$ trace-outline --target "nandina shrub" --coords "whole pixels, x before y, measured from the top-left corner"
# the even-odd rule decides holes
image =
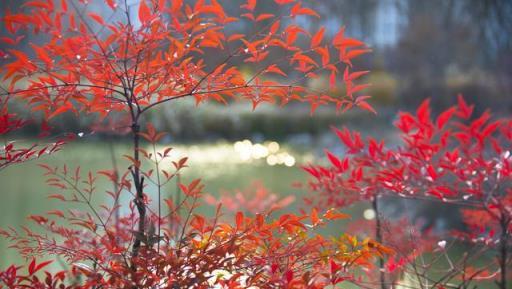
[[[69,272],[49,274],[43,283],[34,274],[48,263],[30,262],[27,275],[20,274],[17,267],[12,266],[0,274],[3,285],[12,288],[28,287],[127,288],[208,288],[212,287],[239,288],[320,288],[345,281],[358,282],[358,268],[372,268],[372,257],[392,253],[389,249],[368,239],[362,241],[347,235],[329,240],[311,231],[328,221],[346,217],[332,209],[302,215],[259,213],[251,217],[236,213],[232,222],[220,221],[220,206],[212,218],[195,212],[202,199],[203,186],[199,180],[179,185],[182,199],[163,197],[164,186],[186,168],[187,158],[170,160],[172,166],[165,165],[171,148],[157,152],[156,144],[164,134],[156,131],[150,123],[142,130],[141,124],[147,112],[164,103],[192,97],[198,104],[210,100],[228,104],[231,99],[249,99],[255,108],[261,102],[279,102],[283,105],[291,101],[308,102],[313,112],[319,105],[334,104],[338,110],[344,111],[354,106],[373,111],[365,96],[356,95],[368,85],[353,83],[368,71],[352,71],[352,59],[370,51],[360,40],[346,37],[342,27],[331,41],[324,39],[325,27],[311,34],[301,25],[307,17],[319,18],[315,11],[299,1],[289,0],[266,1],[272,7],[279,7],[280,14],[259,12],[266,5],[253,0],[241,5],[236,17],[229,15],[218,1],[186,3],[182,1],[140,1],[136,15],[131,14],[127,1],[97,1],[108,6],[108,18],[89,8],[88,1],[41,1],[28,1],[17,11],[7,11],[3,19],[8,34],[1,40],[13,47],[1,52],[3,58],[0,73],[7,84],[2,95],[25,103],[32,113],[40,112],[47,122],[64,113],[95,114],[108,122],[119,112],[128,125],[132,141],[132,154],[125,156],[131,164],[127,171],[82,172],[80,167],[42,165],[48,177],[47,183],[57,189],[50,197],[75,206],[28,217],[43,228],[43,232],[9,229],[2,232],[24,256],[54,254],[65,258],[73,267]],[[317,77],[324,73],[330,76],[330,87],[324,91],[314,91],[303,85],[305,79]],[[43,41],[29,44],[33,51],[28,53],[16,49],[23,33],[43,34]],[[106,192],[112,201],[98,206],[93,201],[102,192],[97,184],[99,178],[106,178],[114,189]],[[237,25],[249,24],[259,29],[250,36],[237,32]],[[133,198],[125,209],[120,201],[121,195],[129,195]],[[250,74],[243,73],[243,62],[256,69]],[[156,188],[157,196],[153,201],[147,193],[150,188]],[[150,142],[152,149],[144,150],[141,141]],[[334,95],[341,84],[344,88],[344,95]]]
[[[65,271],[61,271],[54,274],[45,271],[44,279],[38,277],[36,273],[51,263],[53,261],[47,261],[39,263],[34,259],[32,259],[27,268],[28,273],[21,273],[21,268],[14,265],[9,266],[5,271],[0,272],[0,284],[1,288],[52,288],[52,289],[56,288],[63,289],[74,288],[77,286],[70,285],[65,283],[67,275]]]
[[[209,288],[216,285],[232,288],[254,286],[260,288],[321,288],[344,281],[359,282],[357,268],[372,268],[372,257],[392,253],[389,249],[368,239],[361,241],[348,235],[330,239],[314,233],[315,229],[329,221],[348,217],[331,209],[320,215],[315,209],[306,215],[259,213],[249,217],[240,212],[236,213],[233,222],[220,221],[221,205],[211,219],[195,212],[202,197],[202,186],[199,180],[179,185],[184,198],[178,204],[170,198],[161,198],[166,208],[153,211],[148,205],[152,201],[145,195],[146,218],[143,232],[138,231],[140,223],[137,217],[137,205],[131,203],[129,214],[120,214],[119,198],[121,194],[137,194],[128,171],[118,177],[111,171],[90,172],[82,174],[79,168],[71,170],[67,167],[55,168],[43,165],[50,184],[62,192],[49,197],[67,203],[85,205],[86,209],[51,210],[44,215],[33,215],[29,218],[43,228],[42,233],[27,231],[20,233],[13,231],[1,231],[23,255],[30,256],[50,253],[64,257],[74,268],[70,274],[76,279],[83,279],[79,286],[118,288],[152,288],[156,286],[175,288]],[[158,191],[179,172],[186,167],[186,158],[171,161],[174,166],[171,170],[158,168],[169,156],[170,149],[150,152],[140,149],[144,162],[151,165],[139,165],[143,180],[156,185]],[[96,188],[99,177],[107,178],[117,190],[108,192],[113,202],[96,207],[92,203],[98,192]],[[156,141],[161,134],[155,132],[150,125],[148,131],[140,134],[149,140]],[[139,238],[143,241],[136,255],[132,252],[134,238]],[[20,278],[19,283],[27,282],[26,278]],[[8,285],[15,281],[4,282]]]
[[[392,247],[383,231],[385,226],[378,208],[378,198],[385,196],[422,200],[437,200],[445,205],[462,206],[462,218],[468,225],[469,232],[453,232],[447,236],[439,236],[437,245],[442,259],[447,258],[446,251],[449,247],[446,240],[458,238],[471,243],[474,248],[464,254],[459,262],[448,260],[449,266],[445,275],[434,283],[445,288],[451,281],[460,283],[459,288],[467,288],[473,282],[484,279],[495,280],[499,288],[507,288],[510,278],[507,271],[511,259],[510,254],[512,219],[511,201],[512,159],[510,155],[512,136],[512,120],[508,118],[493,119],[490,111],[485,111],[481,116],[473,116],[473,106],[468,105],[460,95],[457,105],[446,109],[433,120],[428,100],[424,101],[415,114],[400,112],[395,125],[399,131],[403,144],[387,147],[383,141],[378,141],[370,137],[364,141],[359,132],[352,132],[347,129],[334,129],[341,142],[347,147],[346,156],[341,158],[327,151],[330,166],[308,166],[304,168],[314,178],[308,183],[315,196],[308,201],[318,207],[343,207],[359,201],[370,201],[377,212],[375,231],[372,235],[379,241]],[[418,280],[427,280],[425,269],[432,268],[431,264],[417,268],[416,259],[423,254],[417,251],[424,246],[417,246],[413,258],[401,258],[400,266],[418,276]],[[496,255],[494,262],[481,266],[474,262],[492,250]],[[414,245],[421,238],[410,238]],[[392,259],[393,268],[396,268],[396,259]],[[397,252],[402,251],[399,246],[394,248]],[[381,281],[385,280],[386,275],[382,274]],[[384,263],[381,259],[381,266],[384,270]],[[424,253],[432,253],[431,248]],[[400,231],[392,231],[400,235]]]
[[[140,124],[147,112],[161,104],[188,97],[194,98],[198,104],[210,100],[226,103],[230,99],[248,99],[256,106],[262,102],[280,102],[284,104],[294,100],[311,103],[312,111],[320,105],[332,103],[341,111],[356,105],[364,109],[373,110],[365,100],[369,97],[355,95],[367,85],[355,85],[354,81],[368,71],[350,71],[354,57],[370,52],[361,41],[345,37],[343,27],[329,43],[324,37],[325,27],[312,35],[302,25],[304,17],[320,17],[314,10],[297,1],[268,1],[268,5],[280,7],[281,14],[255,12],[256,6],[262,7],[266,5],[252,0],[240,6],[239,19],[228,14],[218,1],[197,1],[193,5],[179,1],[140,1],[136,17],[132,16],[127,2],[108,1],[102,2],[109,7],[110,19],[121,19],[109,22],[96,11],[88,10],[88,1],[70,2],[28,1],[17,14],[8,10],[3,20],[7,31],[13,35],[5,37],[5,43],[17,45],[16,35],[25,32],[44,34],[47,39],[40,44],[31,43],[34,57],[16,49],[6,50],[1,72],[8,85],[3,95],[12,95],[26,101],[31,111],[41,111],[48,120],[64,112],[83,113],[96,113],[105,118],[118,111],[129,115],[131,133],[133,140],[132,171],[134,186],[137,191],[135,203],[142,228],[145,218],[143,182],[139,168]],[[324,91],[314,91],[301,84],[303,80],[318,76],[325,71],[330,75],[331,89]],[[249,24],[260,29],[251,35],[237,33],[237,26]],[[241,63],[249,63],[256,71],[249,75],[242,73]],[[345,88],[345,95],[330,95],[342,83]],[[134,243],[134,255],[143,241],[137,237]],[[294,75],[287,78],[287,72]],[[339,71],[344,71],[341,77]]]

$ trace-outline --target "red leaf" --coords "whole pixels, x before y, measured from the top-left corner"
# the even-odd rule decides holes
[[[313,10],[309,8],[304,8],[300,6],[303,5],[299,2],[300,3],[296,3],[296,5],[292,7],[290,15],[292,18],[299,15],[309,15],[314,16],[320,18],[320,16]]]
[[[273,24],[272,25],[269,31],[272,34],[276,34],[276,33],[278,30],[280,26],[280,22],[279,20],[277,21]]]
[[[281,75],[285,77],[288,75],[282,71],[276,64],[273,64],[269,66],[266,70],[266,72],[276,73],[277,74]]]
[[[255,8],[257,4],[257,0],[248,0],[246,4],[239,6],[242,8],[244,8],[248,10],[253,11]]]
[[[442,129],[445,125],[451,118],[453,114],[454,112],[455,114],[456,109],[455,107],[451,107],[451,108],[441,113],[438,117],[436,123],[437,121],[437,125],[438,129]]]
[[[52,60],[48,55],[46,51],[42,48],[35,45],[31,44],[32,47],[36,53],[37,57],[42,61],[48,66],[50,66],[52,62]]]
[[[350,134],[350,132],[345,126],[342,131],[334,127],[331,129],[333,129],[338,137],[347,147],[352,148],[354,147],[354,142],[353,144]]]
[[[355,93],[365,89],[371,86],[371,84],[360,84],[362,85],[357,85],[352,87],[349,89],[347,89],[347,95],[353,95]],[[360,98],[359,96],[358,100]]]
[[[375,114],[377,114],[376,110],[369,104],[365,101],[357,101],[356,99],[356,105],[362,109],[365,110],[369,111]]]
[[[141,22],[141,23],[145,23],[149,21],[151,16],[151,12],[145,1],[146,0],[142,0],[140,3],[139,9],[138,13],[139,19]]]
[[[311,44],[311,48],[313,48],[319,45],[323,39],[324,34],[325,30],[325,27],[322,26],[316,34],[312,37]]]
[[[62,201],[66,201],[65,197],[63,195],[59,194],[51,194],[53,195],[49,195],[48,198],[51,199],[58,199]]]
[[[349,61],[354,58],[364,54],[370,53],[373,50],[367,49],[355,49],[357,50],[353,50],[343,55],[343,61]]]
[[[246,36],[243,34],[234,34],[228,37],[228,42],[230,42],[238,40],[243,38]]]
[[[304,170],[311,175],[316,178],[319,178],[320,176],[320,174],[318,170],[316,170],[316,168],[312,166],[308,167],[302,167],[303,171]]]
[[[237,229],[240,229],[242,227],[244,219],[244,214],[241,212],[237,212],[236,215],[236,225]]]
[[[491,135],[495,132],[497,128],[501,125],[501,121],[496,121],[492,123],[491,123],[484,128],[480,136],[480,137],[482,140]]]
[[[47,214],[50,215],[54,215],[62,218],[64,217],[64,213],[62,211],[58,210],[51,210],[53,211],[48,211]]]
[[[50,9],[52,7],[49,4],[42,1],[28,1],[30,2],[26,2],[23,6],[29,7],[40,8],[46,9]]]
[[[276,4],[281,5],[285,5],[291,3],[292,3],[296,0],[274,0]]]
[[[441,200],[444,200],[444,198],[443,194],[442,194],[438,191],[434,189],[431,190],[427,192]]]
[[[320,18],[320,15],[316,13],[313,9],[307,8],[302,8],[298,10],[297,15],[307,15],[314,16],[318,18]]]
[[[338,157],[337,157],[333,154],[327,150],[325,150],[325,152],[328,158],[332,165],[334,165],[337,169],[342,170],[343,170],[343,166],[341,161],[340,161]]]
[[[435,170],[432,165],[430,165],[427,167],[427,171],[429,175],[432,179],[433,180],[435,181],[437,178],[437,174]]]
[[[290,283],[293,279],[294,274],[292,270],[288,270],[287,272],[286,270],[285,277],[287,282]]]
[[[91,13],[88,14],[91,18],[99,24],[101,25],[105,25],[105,23],[103,19],[100,15],[91,12]]]
[[[474,108],[474,105],[468,106],[463,97],[460,93],[458,96],[458,106],[459,110],[458,114],[461,115],[459,116],[465,119],[469,119],[470,118]]]
[[[420,123],[424,124],[428,124],[430,121],[430,99],[425,99],[421,104],[417,110],[416,113],[418,119]]]
[[[46,266],[52,263],[54,261],[52,260],[48,260],[50,261],[45,261],[38,264],[35,268],[33,273],[34,273],[40,270]]]
[[[330,77],[329,76],[329,81],[330,89],[335,89],[336,85],[336,72],[335,70],[331,70]]]
[[[264,13],[266,14],[261,14],[256,17],[256,21],[259,22],[267,19],[274,18],[275,16],[274,14]]]
[[[365,75],[369,73],[371,71],[358,71],[350,73],[348,73],[348,67],[345,71],[344,76],[344,80],[347,81],[352,81],[357,79],[360,77]]]
[[[54,117],[67,111],[71,110],[72,107],[70,102],[68,102],[64,105],[62,105],[59,107],[48,116],[48,119],[50,119]]]
[[[191,227],[202,233],[204,232],[205,222],[205,218],[199,215],[194,215],[192,220],[191,223]]]
[[[333,259],[330,259],[330,267],[331,275],[335,275],[342,267],[342,266],[335,263]]]
[[[172,1],[171,2],[171,10],[174,12],[176,12],[181,9],[181,8],[183,4],[183,0],[174,0]]]
[[[115,10],[117,7],[117,2],[116,4],[115,0],[106,0],[107,5],[113,10]]]
[[[315,52],[319,54],[321,56],[322,60],[322,64],[323,66],[327,66],[329,62],[330,60],[329,49],[328,51],[327,47],[317,47],[315,50]],[[328,69],[327,67],[325,68]],[[333,70],[332,68],[331,71]]]
[[[365,43],[357,39],[351,38],[343,38],[343,39],[333,44],[338,45],[343,47],[358,46],[364,46],[365,44]]]
[[[34,273],[36,261],[35,258],[33,258],[29,265],[28,269],[29,275],[32,275]]]
[[[31,215],[27,218],[34,221],[39,224],[44,224],[48,222],[48,219],[45,217],[37,215]]]

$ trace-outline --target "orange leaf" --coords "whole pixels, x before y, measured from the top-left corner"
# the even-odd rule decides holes
[[[272,18],[276,15],[267,13],[265,14],[260,14],[256,19],[257,23],[258,22],[268,19]]]
[[[48,119],[50,119],[56,116],[72,109],[72,106],[70,102],[67,102],[66,104],[59,107],[48,116]]]
[[[293,17],[300,15],[309,15],[314,16],[320,18],[320,16],[313,10],[309,8],[305,8],[301,7],[301,3],[299,2],[293,7],[292,7],[290,16]]]
[[[243,34],[234,34],[228,37],[228,42],[230,42],[238,40],[246,36]]]
[[[312,223],[313,226],[317,225],[320,221],[320,219],[319,219],[317,210],[314,208],[312,208],[310,216]]]
[[[348,61],[358,56],[371,52],[371,50],[369,49],[356,49],[358,50],[353,50],[345,54],[343,58],[344,61]]]
[[[322,60],[322,64],[323,66],[327,66],[330,60],[329,49],[328,51],[327,47],[317,47],[315,50],[315,52],[319,54],[321,56]]]
[[[266,72],[272,73],[276,73],[278,74],[286,77],[288,75],[282,71],[276,64],[273,64],[269,66],[266,70]]]
[[[350,218],[350,215],[337,212],[336,211],[335,209],[329,209],[324,215],[325,218],[329,220],[333,220],[344,219]]]
[[[364,46],[365,44],[365,43],[357,39],[351,38],[345,38],[343,39],[337,43],[336,44],[343,47],[358,46]]]
[[[270,29],[270,33],[272,34],[276,34],[276,33],[278,30],[280,26],[280,22],[279,20],[277,21],[273,24],[272,25]]]

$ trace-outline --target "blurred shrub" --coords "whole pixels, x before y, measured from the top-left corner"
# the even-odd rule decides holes
[[[368,90],[368,94],[372,96],[372,100],[374,104],[387,105],[396,104],[397,98],[397,87],[398,83],[395,77],[390,73],[386,71],[380,70],[382,71],[374,71],[369,75],[368,82],[372,84]]]
[[[197,140],[218,139],[236,140],[242,138],[264,137],[279,140],[284,140],[293,135],[308,135],[312,137],[318,136],[329,130],[330,125],[342,125],[349,123],[370,127],[374,126],[375,119],[370,113],[354,110],[341,115],[337,114],[333,108],[319,108],[312,117],[309,106],[300,104],[290,105],[286,111],[280,110],[278,105],[261,105],[253,112],[250,104],[235,103],[228,106],[210,103],[206,103],[200,106],[196,106],[193,100],[189,100],[162,106],[159,110],[151,111],[143,121],[151,121],[157,129],[168,132],[172,141],[184,142]],[[71,133],[77,134],[81,132],[88,134],[94,118],[90,116],[84,115],[80,118],[76,118],[72,113],[65,113],[56,117],[52,123],[52,134]],[[25,127],[21,133],[29,137],[37,136],[39,132],[39,122],[41,118],[36,115],[31,116],[35,118],[33,124]],[[392,93],[388,91],[377,96],[372,101],[380,103],[389,103],[393,100],[383,100],[391,97]],[[24,115],[27,110],[22,107],[17,107],[12,110]],[[127,124],[113,125],[114,130],[123,130]],[[380,109],[378,117],[386,117],[386,110]],[[101,132],[95,132],[95,136],[100,138],[105,135]],[[383,79],[393,79],[384,75]],[[377,85],[379,89],[387,85]],[[382,88],[384,92],[390,88]],[[111,116],[118,119],[120,116]]]
[[[364,122],[369,122],[367,113],[355,110],[342,115],[337,115],[333,109],[319,109],[312,117],[309,108],[301,105],[290,105],[288,110],[284,111],[280,110],[278,106],[270,105],[260,105],[254,112],[249,104],[230,104],[229,107],[215,104],[205,104],[196,108],[193,102],[183,102],[172,107],[167,106],[152,113],[148,119],[161,129],[170,132],[170,135],[177,138],[181,141],[202,138],[218,138],[231,139],[248,138],[256,135],[260,135],[277,140],[281,140],[291,135],[302,134],[318,135],[328,130],[331,125],[340,125],[349,119]],[[194,114],[189,113],[194,109]]]

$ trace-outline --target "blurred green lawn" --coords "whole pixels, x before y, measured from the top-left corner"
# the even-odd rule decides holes
[[[286,152],[293,156],[297,159],[297,163],[291,167],[280,165],[271,166],[263,159],[249,161],[243,161],[234,149],[233,143],[220,142],[211,144],[205,144],[169,145],[176,148],[176,155],[187,155],[189,159],[189,168],[185,169],[181,180],[186,183],[196,178],[201,178],[205,185],[205,191],[215,196],[222,191],[232,192],[237,189],[244,189],[249,187],[253,181],[259,180],[271,191],[281,196],[294,195],[297,200],[287,210],[295,210],[302,204],[301,199],[306,192],[302,189],[297,189],[291,185],[295,182],[304,182],[307,176],[299,167],[301,163],[310,160],[312,156],[308,152],[294,149],[286,145],[281,145],[280,152]],[[81,167],[82,172],[112,169],[112,160],[109,142],[80,139],[65,146],[62,151],[45,157],[41,159],[11,166],[0,172],[0,179],[2,199],[0,203],[0,211],[3,215],[0,219],[0,228],[14,227],[18,229],[22,226],[31,225],[26,216],[33,214],[42,214],[48,210],[57,209],[64,210],[62,202],[46,198],[49,194],[58,193],[58,189],[45,184],[44,170],[37,165],[41,163],[62,167],[65,163],[72,171],[77,165]],[[20,260],[16,252],[8,248],[8,242],[0,239],[0,267]],[[130,154],[128,144],[118,142],[113,145],[119,170],[127,170],[128,163],[121,155]],[[101,189],[110,189],[109,184],[99,181],[95,202],[98,203],[106,200]],[[162,194],[167,195],[176,193],[176,182],[169,183]],[[334,232],[341,232],[340,228],[330,228]],[[125,195],[124,201],[128,200],[131,196]]]

